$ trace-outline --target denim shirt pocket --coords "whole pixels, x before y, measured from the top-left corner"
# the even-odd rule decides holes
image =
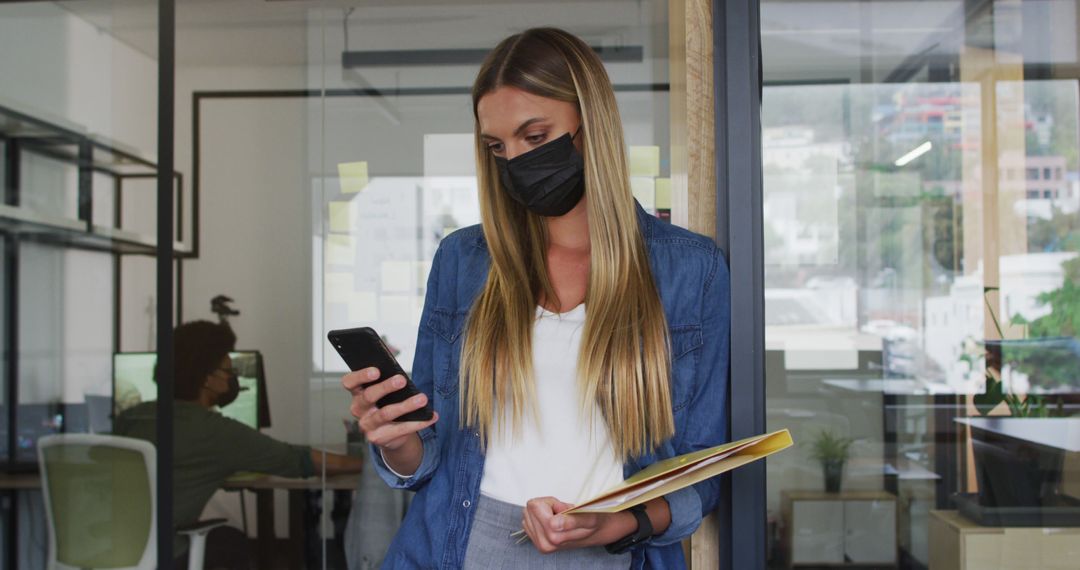
[[[703,343],[701,325],[673,325],[668,328],[671,341],[672,399],[674,412],[678,412],[686,406],[692,393],[697,364]]]
[[[440,395],[446,397],[454,396],[458,389],[458,375],[460,360],[461,338],[466,318],[466,313],[435,309],[430,313],[425,326],[435,334],[435,354],[437,366],[434,375],[435,388]]]

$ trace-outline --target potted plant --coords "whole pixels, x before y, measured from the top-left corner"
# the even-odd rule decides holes
[[[1040,434],[1068,429],[1066,424],[1077,420],[1067,420],[1061,393],[1075,391],[1080,359],[1080,344],[1075,337],[1079,304],[1075,285],[1071,284],[1070,274],[1080,272],[1080,265],[1074,260],[1066,264],[1066,280],[1062,289],[1040,295],[1039,301],[1052,305],[1051,314],[1029,322],[1018,315],[1012,318],[1012,323],[1026,325],[1035,338],[984,341],[984,351],[976,357],[982,360],[985,370],[985,389],[974,397],[974,405],[980,418],[964,422],[970,425],[976,475],[979,489],[977,499],[979,506],[995,508],[1043,508],[1055,506],[1061,502],[1058,493],[1063,457],[1061,453],[1038,443]],[[1003,378],[1005,369],[1027,375],[1032,390],[1054,395],[1049,403],[1046,395],[1029,393],[1025,396],[1007,390]],[[987,300],[988,312],[1000,336],[1005,337],[993,309]],[[991,415],[1003,402],[1009,415]],[[984,294],[997,289],[986,287]],[[1017,433],[1028,434],[1023,437],[1012,435]],[[1031,524],[1040,523],[1037,516]],[[1018,526],[1026,523],[1013,521]]]
[[[840,489],[844,466],[849,456],[850,447],[853,442],[851,438],[841,437],[828,430],[821,430],[813,441],[811,455],[822,464],[825,483],[825,491],[829,493],[838,493]]]

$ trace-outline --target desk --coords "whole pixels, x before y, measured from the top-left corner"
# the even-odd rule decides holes
[[[274,491],[279,489],[289,491],[289,532],[287,554],[288,568],[302,568],[305,564],[304,549],[308,542],[305,538],[308,532],[318,532],[319,515],[305,517],[307,492],[328,491],[352,491],[357,489],[359,482],[359,474],[343,475],[297,479],[255,474],[244,474],[230,478],[221,486],[225,491],[252,491],[256,497],[257,527],[257,546],[256,559],[258,568],[273,568],[275,557],[275,541],[274,522],[276,517],[274,499]]]
[[[221,487],[227,490],[271,490],[275,489],[290,490],[307,490],[311,491],[330,490],[356,490],[358,483],[359,474],[327,476],[324,481],[322,477],[318,476],[305,479],[288,478],[276,476],[262,475],[247,475],[235,476],[227,480]]]
[[[863,378],[859,379],[823,379],[822,383],[831,388],[852,392],[867,393],[880,393],[892,395],[926,395],[949,394],[962,394],[969,393],[943,383],[910,378],[883,379],[879,378]]]
[[[1076,567],[1076,562],[1080,555],[1080,528],[990,527],[981,526],[959,515],[955,510],[931,510],[930,518],[929,570],[1002,570],[1012,568],[1022,568],[1036,570],[1056,570]]]
[[[230,478],[221,487],[227,490],[271,490],[275,489],[292,490],[356,490],[359,475],[345,475],[329,476],[325,478],[325,487],[322,478],[317,476],[305,479],[298,479],[264,475],[243,475]],[[41,481],[39,473],[0,473],[0,490],[41,490]]]
[[[1080,418],[1023,418],[1001,417],[971,417],[969,418],[956,418],[955,422],[996,434],[1040,445],[1049,448],[1069,452],[1080,452]]]
[[[39,474],[35,473],[0,473],[0,490],[8,491],[27,490],[41,490],[41,482]]]
[[[275,568],[274,526],[275,514],[273,491],[279,489],[288,491],[290,508],[288,550],[289,568],[304,568],[303,540],[307,532],[316,532],[319,527],[317,516],[313,522],[306,519],[305,492],[330,491],[352,491],[358,489],[359,475],[355,474],[297,479],[255,474],[245,474],[228,479],[221,487],[230,491],[253,491],[256,497],[258,545],[256,556],[259,568]],[[0,473],[0,491],[41,490],[41,476],[37,473]]]

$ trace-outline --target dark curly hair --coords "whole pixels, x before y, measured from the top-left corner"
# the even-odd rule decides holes
[[[201,389],[207,377],[217,369],[224,358],[235,349],[236,339],[235,334],[228,325],[215,323],[208,321],[195,321],[179,325],[174,331],[174,397],[179,400],[197,400]],[[155,382],[159,374],[158,366],[155,366]]]

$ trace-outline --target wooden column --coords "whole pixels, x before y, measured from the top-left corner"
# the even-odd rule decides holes
[[[715,125],[713,85],[713,35],[711,3],[707,0],[670,0],[669,8],[670,133],[672,196],[672,222],[702,234],[714,237],[716,232]]]
[[[990,311],[992,306],[1005,338],[1023,338],[1023,328],[1008,324],[1011,315],[1003,314],[998,288],[1001,284],[1000,259],[1004,256],[1027,253],[1027,221],[1014,207],[1026,200],[1026,153],[1022,54],[1009,51],[1002,46],[984,45],[994,9],[1012,8],[1019,12],[1019,0],[1001,0],[983,6],[982,12],[966,17],[966,32],[968,38],[960,55],[960,75],[963,97],[962,141],[964,150],[962,167],[963,241],[963,271],[965,275],[976,274],[981,267],[983,287],[988,289],[982,308],[984,321],[983,336],[988,340],[1001,338]],[[966,478],[963,491],[977,491],[970,428],[964,428]],[[971,395],[965,398],[968,415],[978,415]],[[1003,403],[991,415],[1008,414]],[[1010,172],[1012,177],[1002,177],[1002,171]]]
[[[670,133],[672,197],[672,223],[705,235],[716,237],[716,201],[714,88],[713,83],[713,33],[711,1],[706,0],[669,0]],[[719,569],[719,521],[714,513],[705,519],[697,532],[683,544],[689,566],[693,570]]]

